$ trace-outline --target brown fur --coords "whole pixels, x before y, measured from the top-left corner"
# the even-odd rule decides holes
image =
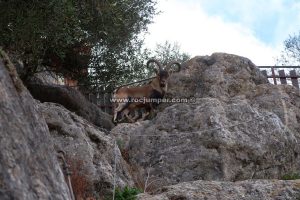
[[[138,87],[132,87],[128,88],[128,87],[121,88],[115,91],[114,98],[117,99],[122,99],[139,98],[150,98],[153,91],[154,90],[158,91],[158,92],[162,94],[166,93],[165,88],[160,87],[160,79],[158,75],[157,77],[150,82],[150,84]],[[123,102],[125,103],[118,103],[118,107],[115,110],[114,117],[114,121],[118,120],[117,119],[117,116],[119,112],[123,112],[123,113],[130,122],[134,122],[137,118],[137,116],[134,116],[134,118],[130,117],[129,113],[139,108],[146,108],[147,112],[147,114],[142,118],[145,119],[151,112],[153,107],[151,103],[141,103],[137,102],[129,103],[130,104]]]
[[[156,77],[148,84],[143,86],[135,87],[128,87],[118,88],[114,93],[114,98],[117,99],[127,99],[125,100],[144,98],[148,99],[153,98],[158,99],[162,99],[167,90],[167,83],[169,76],[169,72],[161,67],[160,63],[153,59],[147,62],[147,65],[152,62],[155,62],[158,66],[160,70],[156,70]],[[117,106],[114,111],[114,122],[116,122],[118,118],[119,114],[123,113],[130,122],[134,122],[138,116],[131,117],[130,114],[131,112],[140,108],[146,108],[146,114],[142,117],[143,121],[154,109],[154,103],[145,102],[147,103],[141,102],[119,102]],[[178,65],[180,71],[180,64],[176,62],[172,62],[166,67],[168,68],[174,64]],[[154,94],[159,94],[158,97],[152,95]]]

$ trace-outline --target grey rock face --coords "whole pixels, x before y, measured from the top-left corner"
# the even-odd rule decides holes
[[[185,63],[184,70],[180,73],[174,73],[172,78],[170,79],[168,95],[174,97],[215,97],[224,100],[233,97],[246,94],[254,89],[258,84],[268,83],[267,79],[266,79],[249,59],[243,57],[222,53],[216,53],[209,56],[199,56],[192,59]]]
[[[14,67],[9,62],[7,57],[0,51],[0,200],[6,200],[17,199],[24,200],[47,199],[70,199],[69,192],[66,184],[52,144],[50,138],[48,128],[45,122],[34,105],[34,100],[25,88],[17,75]]]
[[[231,182],[203,181],[188,182],[162,188],[158,194],[152,196],[145,194],[139,195],[138,199],[141,200],[220,200],[218,199],[227,200],[296,200],[300,198],[300,192],[299,181],[290,181],[268,180],[249,180],[251,181]]]
[[[116,182],[118,187],[123,187],[127,185],[133,185],[129,172],[127,170],[127,163],[122,159],[121,154],[118,148],[114,149],[114,140],[104,132],[107,130],[95,126],[86,120],[69,111],[59,104],[51,103],[43,103],[39,105],[39,110],[42,112],[50,131],[52,139],[56,149],[61,149],[65,151],[69,159],[74,159],[82,161],[82,165],[80,170],[84,173],[93,184],[96,195],[101,196],[111,194],[113,186],[113,174],[114,158],[115,152],[117,157],[117,172],[118,176]]]
[[[197,57],[186,63],[183,71],[172,75],[167,96],[171,98],[196,98],[196,103],[163,104],[159,113],[153,120],[129,124],[120,124],[112,130],[112,134],[124,141],[125,147],[128,151],[130,163],[146,170],[151,169],[151,176],[155,179],[160,179],[163,186],[187,181],[204,180],[214,180],[233,181],[249,179],[266,179],[279,178],[288,173],[300,170],[299,156],[300,150],[299,146],[300,136],[300,92],[291,86],[275,86],[267,83],[267,80],[248,59],[233,55],[217,53],[211,56]]]

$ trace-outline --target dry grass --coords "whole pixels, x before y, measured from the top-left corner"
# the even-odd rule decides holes
[[[145,193],[153,193],[159,190],[162,186],[162,180],[156,177],[151,175],[151,167],[148,167],[146,170],[139,166],[130,162],[130,157],[128,149],[124,148],[123,144],[121,140],[118,141],[118,146],[120,150],[122,157],[126,162],[128,165],[128,170],[135,184],[135,187],[141,190]]]
[[[134,181],[135,185],[136,188],[141,189],[144,193],[148,193],[152,194],[159,190],[162,186],[162,180],[156,177],[151,175],[151,167],[148,168],[147,171],[138,166],[130,164],[129,173],[130,173]]]

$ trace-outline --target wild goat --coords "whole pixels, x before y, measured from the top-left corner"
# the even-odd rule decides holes
[[[171,66],[176,65],[178,66],[178,71],[180,71],[181,67],[180,63],[175,61],[170,62],[163,70],[161,63],[154,59],[150,59],[147,63],[147,67],[151,63],[155,63],[158,67],[158,69],[155,69],[156,77],[149,83],[143,86],[133,87],[125,87],[119,88],[114,91],[113,97],[115,101],[114,119],[112,120],[115,122],[123,120],[123,115],[121,119],[119,119],[123,113],[130,122],[134,122],[138,116],[135,115],[133,119],[130,115],[131,112],[141,108],[145,108],[146,112],[142,119],[144,120],[153,110],[154,108],[160,101],[164,96],[167,90],[167,82],[170,75],[170,70]]]

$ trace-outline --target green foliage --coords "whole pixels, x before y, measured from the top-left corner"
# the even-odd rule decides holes
[[[35,72],[38,66],[42,64],[45,56],[46,52],[50,51],[56,54],[58,58],[64,57],[67,50],[72,44],[84,38],[83,34],[83,30],[78,29],[79,21],[76,17],[76,10],[71,1],[61,1],[57,0],[47,1],[37,1],[31,0],[27,1],[15,0],[9,1],[0,1],[0,11],[2,19],[0,22],[1,27],[3,27],[0,31],[0,45],[4,47],[9,52],[17,55],[23,61],[26,68],[26,73],[31,74]]]
[[[168,41],[164,42],[166,43],[161,44],[157,44],[155,49],[153,53],[153,57],[157,58],[159,60],[165,65],[171,61],[174,60],[179,61],[181,64],[189,59],[190,59],[190,55],[186,53],[181,51],[180,46],[178,43],[173,43],[173,44]]]
[[[186,53],[182,53],[178,44],[165,43],[159,44],[155,50],[143,49],[143,39],[142,34],[147,30],[147,26],[157,12],[155,8],[156,0],[128,0],[124,1],[114,0],[101,1],[97,0],[88,0],[84,1],[78,0],[7,0],[0,0],[0,12],[1,16],[0,25],[0,45],[7,52],[25,64],[21,76],[24,81],[39,71],[53,71],[60,75],[79,80],[81,85],[88,85],[91,90],[110,91],[119,85],[152,76],[153,69],[147,69],[145,63],[151,57],[156,57],[164,63],[174,60],[186,61],[189,57]]]
[[[96,66],[94,71],[91,74],[91,76],[97,77],[101,76],[101,80],[100,84],[96,79],[95,85],[102,85],[102,83],[105,83],[103,88],[97,88],[105,91],[112,91],[116,85],[120,85],[124,83],[127,83],[143,79],[148,78],[154,75],[154,68],[151,67],[149,68],[146,67],[146,61],[150,58],[155,58],[165,65],[173,60],[180,61],[178,62],[182,63],[186,61],[191,57],[186,53],[181,51],[180,46],[176,43],[171,43],[167,41],[162,44],[157,44],[154,50],[146,49],[142,49],[142,43],[135,44],[133,46],[137,47],[135,52],[130,52],[133,54],[126,54],[130,60],[130,62],[126,61],[122,54],[106,54],[106,59],[111,63],[111,67],[108,72],[104,62],[102,67]],[[115,62],[119,63],[119,65],[114,65]]]
[[[107,20],[108,24],[106,24],[107,30],[105,31],[107,34],[106,40],[100,41],[95,47],[93,52],[94,56],[90,66],[91,67],[89,80],[93,85],[98,86],[105,83],[103,88],[97,88],[101,90],[112,90],[117,85],[134,80],[140,79],[140,77],[145,77],[146,74],[144,64],[145,60],[147,60],[147,50],[142,50],[143,40],[140,33],[147,30],[147,26],[151,21],[152,17],[155,13],[154,7],[155,3],[151,0],[130,0],[121,2],[117,1],[116,6],[113,13],[107,14],[108,16],[113,15],[114,17]],[[111,19],[115,19],[115,28],[111,27]],[[122,37],[116,37],[120,35]],[[125,19],[127,20],[120,20]]]
[[[284,41],[284,49],[281,54],[279,58],[277,60],[277,64],[280,65],[300,65],[300,31],[297,36],[295,33],[292,37],[290,34],[289,38]]]
[[[123,149],[125,144],[124,145],[124,141],[121,139],[117,139],[117,147],[118,145],[119,149]]]
[[[115,198],[117,200],[134,200],[136,199],[136,195],[137,195],[142,192],[142,191],[136,188],[131,188],[126,186],[124,189],[118,189],[118,188],[116,189]]]
[[[152,18],[156,13],[155,8],[155,0],[128,0],[124,1],[114,0],[101,1],[97,0],[89,0],[85,1],[77,0],[30,0],[26,1],[20,0],[0,0],[1,25],[0,34],[0,46],[24,62],[24,78],[29,77],[38,71],[46,69],[76,78],[86,75],[86,73],[80,73],[89,66],[92,73],[85,81],[94,83],[100,79],[103,83],[111,79],[119,82],[122,74],[131,73],[134,67],[137,68],[137,64],[141,64],[141,56],[139,57],[142,40],[138,35],[147,30],[147,25],[151,22]]]
[[[182,63],[190,59],[190,55],[186,53],[181,51],[180,46],[178,43],[170,43],[169,41],[165,41],[165,42],[161,44],[157,44],[155,48],[153,50],[147,49],[145,49],[139,53],[139,57],[137,57],[137,61],[139,60],[144,62],[148,60],[150,58],[154,58],[158,60],[164,65],[168,64],[170,61],[174,61],[175,60],[181,63]],[[139,64],[138,62],[133,66],[133,71],[130,75],[129,79],[126,79],[125,83],[131,82],[135,80],[139,80],[143,79],[148,78],[154,75],[154,68],[150,66],[148,69],[144,63]],[[134,66],[137,66],[136,69]]]
[[[100,61],[100,56],[95,59],[99,60],[94,62],[91,65],[90,77],[89,82],[98,87],[97,90],[112,91],[115,86],[141,79],[148,77],[148,71],[145,64],[149,57],[148,50],[142,50],[142,43],[137,43],[134,41],[130,42],[136,44],[129,44],[127,49],[125,53],[114,51],[109,51],[103,50],[101,54],[105,55],[105,60]]]
[[[293,180],[300,179],[300,174],[297,172],[293,172],[283,175],[281,179],[284,180]]]

